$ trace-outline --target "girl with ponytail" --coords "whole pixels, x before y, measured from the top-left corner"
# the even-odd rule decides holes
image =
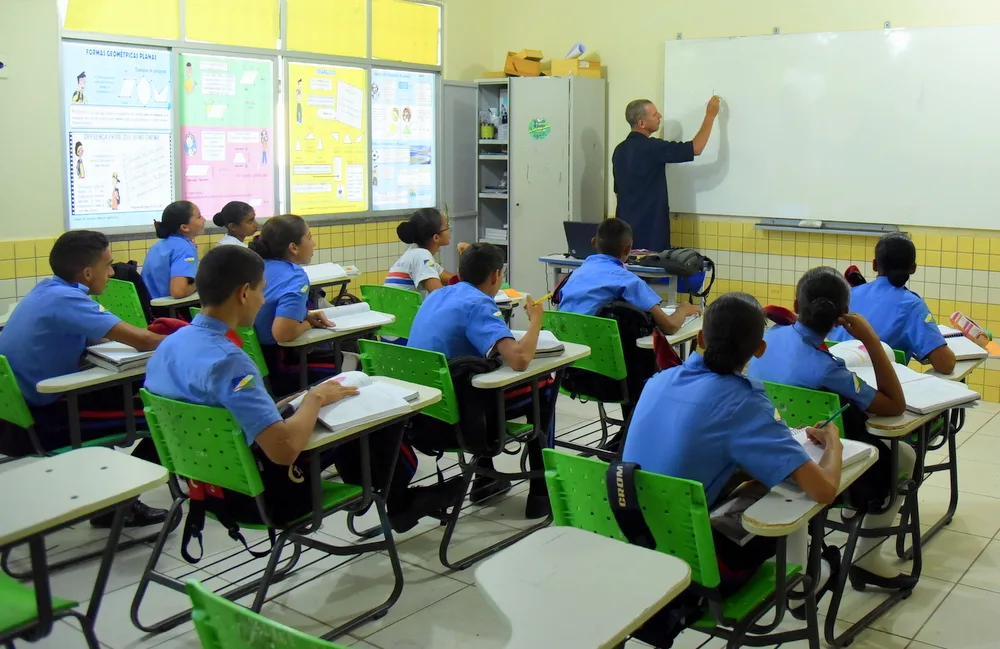
[[[414,212],[410,219],[399,224],[397,234],[400,240],[410,246],[389,270],[385,285],[417,291],[424,297],[430,292],[442,287],[452,279],[453,274],[443,269],[436,261],[434,257],[441,248],[450,244],[450,225],[446,217],[436,208],[423,208]],[[459,256],[469,245],[465,243],[458,243]]]
[[[906,288],[906,283],[917,270],[915,245],[904,233],[891,233],[882,237],[876,245],[873,266],[878,275],[874,281],[854,288],[851,293],[851,309],[864,316],[881,339],[893,348],[903,351],[909,360],[913,358],[929,363],[941,374],[953,373],[956,360],[927,305],[920,296]],[[850,340],[850,333],[838,327],[829,337],[836,341]]]
[[[257,226],[255,210],[252,206],[244,202],[236,201],[230,201],[214,216],[213,221],[216,226],[226,230],[225,236],[218,242],[217,246],[230,245],[238,245],[246,247],[245,240],[257,232]]]
[[[162,240],[150,247],[143,264],[141,276],[152,299],[168,297],[178,299],[188,297],[196,291],[195,282],[198,260],[198,249],[193,240],[205,232],[205,220],[196,204],[182,200],[169,204],[162,212],[161,220],[153,222],[157,237]]]
[[[760,380],[838,394],[841,402],[849,406],[842,416],[846,437],[876,446],[880,451],[878,461],[851,488],[850,501],[885,513],[866,516],[862,524],[865,530],[890,527],[903,502],[900,496],[885,509],[892,485],[898,475],[892,467],[892,453],[889,446],[866,431],[867,415],[893,416],[902,414],[906,407],[903,391],[893,366],[894,361],[865,317],[848,310],[852,297],[848,284],[842,275],[831,267],[818,267],[807,272],[798,283],[794,309],[799,314],[797,323],[787,326],[775,326],[765,334],[766,353],[751,362],[747,375]],[[850,576],[852,584],[867,584],[890,590],[913,588],[917,580],[901,573],[884,559],[879,547],[887,537],[860,538]],[[844,361],[830,354],[825,341],[834,326],[840,326],[852,338],[860,342],[870,358],[878,387],[869,385],[846,367]],[[899,473],[912,475],[916,455],[910,445],[900,444],[898,453]]]

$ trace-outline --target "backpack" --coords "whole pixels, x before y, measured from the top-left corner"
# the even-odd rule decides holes
[[[154,319],[151,303],[151,299],[150,295],[138,269],[137,261],[131,260],[127,262],[117,262],[112,265],[115,279],[131,282],[135,287],[147,324],[151,323]]]
[[[713,260],[690,248],[674,248],[642,257],[640,263],[645,266],[661,268],[668,274],[683,279],[691,277],[710,270],[712,274],[707,287],[698,292],[690,293],[696,297],[707,297],[714,283],[716,274]]]

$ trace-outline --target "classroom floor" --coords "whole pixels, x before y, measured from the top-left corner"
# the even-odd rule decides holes
[[[959,437],[961,499],[956,519],[925,548],[923,575],[911,598],[901,603],[856,640],[852,647],[860,649],[968,649],[998,646],[993,616],[1000,608],[1000,496],[1000,460],[1000,405],[984,403],[969,412],[965,429]],[[402,649],[433,648],[491,649],[504,647],[508,634],[503,623],[475,587],[474,568],[451,574],[438,562],[437,553],[442,530],[433,520],[397,537],[406,582],[401,598],[384,618],[366,625],[339,639],[340,644],[365,649]],[[350,560],[319,558],[308,550],[300,560],[301,572],[273,588],[264,615],[318,636],[361,610],[383,600],[391,587],[391,574],[387,556],[377,555]],[[118,554],[96,628],[101,642],[107,649],[194,649],[200,646],[189,623],[157,636],[146,637],[130,623],[129,608],[149,552],[148,546],[140,546]],[[457,552],[472,552],[499,535],[510,534],[523,525],[525,484],[520,484],[502,501],[483,508],[468,506],[456,532]],[[596,406],[561,399],[557,411],[558,436],[568,439],[593,439],[598,432]],[[98,568],[95,561],[56,573],[52,579],[53,594],[82,601],[87,600]],[[50,556],[58,558],[103,545],[104,534],[86,524],[51,537]],[[921,488],[921,518],[930,523],[946,509],[948,496],[946,475],[938,474]],[[184,606],[184,597],[151,585],[143,611],[143,620],[169,615]],[[86,646],[80,634],[66,622],[58,622],[52,635],[37,644],[18,643],[19,648],[68,649]],[[179,557],[179,530],[170,537],[161,566],[175,575],[205,576]],[[880,595],[849,591],[839,617],[847,622],[859,619]],[[208,520],[205,535],[206,555],[224,556],[235,546],[218,523]],[[715,649],[725,644],[689,630],[673,645],[679,649]],[[321,533],[347,541],[352,540],[343,516],[334,516]],[[243,567],[244,556],[225,566],[230,580],[262,567],[262,559]],[[147,503],[167,507],[168,495],[164,488],[145,497]],[[420,479],[433,480],[433,460],[421,458]],[[519,458],[503,455],[499,467],[512,469]],[[806,648],[807,642],[782,644],[783,649]],[[282,594],[290,585],[309,582],[288,594]],[[247,536],[258,541],[262,536],[251,531]],[[628,648],[645,647],[634,640]],[[212,562],[209,556],[199,566]]]

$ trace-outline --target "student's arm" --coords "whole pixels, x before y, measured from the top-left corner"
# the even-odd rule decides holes
[[[866,410],[871,414],[883,416],[895,416],[903,414],[906,409],[905,397],[900,383],[893,367],[893,360],[886,354],[878,337],[866,319],[859,314],[850,313],[844,315],[839,322],[845,330],[866,347],[872,362],[878,387],[873,399]]]
[[[452,275],[446,271],[442,271],[440,278],[433,278],[425,280],[420,285],[421,288],[429,293],[441,288],[451,279]]]
[[[531,296],[526,296],[525,309],[528,315],[529,325],[526,333],[519,342],[511,337],[505,337],[496,344],[496,348],[506,364],[516,371],[522,371],[526,369],[534,357],[537,347],[538,337],[541,330],[543,308],[541,304],[536,305]]]
[[[327,381],[310,389],[294,414],[286,420],[277,421],[264,429],[256,436],[255,441],[267,457],[277,465],[291,465],[305,447],[314,431],[320,408],[358,393],[357,388],[344,386],[334,381]]]
[[[651,313],[655,324],[662,332],[668,335],[676,333],[683,325],[688,316],[700,313],[700,307],[690,304],[683,304],[678,306],[673,313],[668,315],[661,307],[657,306],[652,308]]]
[[[920,360],[928,360],[936,371],[943,374],[951,374],[954,370],[956,360],[954,355],[926,304],[921,301],[910,309],[904,331],[905,335],[904,349]]]
[[[694,156],[700,156],[704,150],[709,140],[713,127],[715,119],[719,112],[720,100],[718,96],[713,96],[707,105],[705,117],[699,130],[692,141]]]
[[[170,273],[171,277],[169,287],[171,297],[175,299],[185,298],[196,292],[194,281],[197,269],[197,258],[194,253],[186,251],[176,251],[171,254]]]
[[[150,351],[156,349],[165,337],[147,330],[138,328],[125,322],[118,322],[115,326],[110,329],[104,338],[128,345],[140,351]]]
[[[308,280],[303,278],[303,288],[299,290],[288,290],[277,297],[278,302],[275,308],[275,317],[272,323],[271,332],[276,341],[280,343],[294,340],[304,333],[317,326],[329,326],[321,323],[315,312],[309,313],[307,309],[308,291]]]
[[[313,326],[308,320],[300,321],[284,317],[275,317],[272,326],[272,335],[278,343],[291,342],[307,331],[311,330]]]
[[[832,504],[837,497],[841,478],[843,449],[839,434],[839,429],[832,423],[822,429],[816,428],[808,428],[807,433],[813,441],[823,446],[824,450],[823,456],[818,464],[811,461],[803,464],[790,475],[795,482],[812,500],[827,505]]]
[[[675,333],[680,329],[688,315],[700,312],[700,308],[690,304],[679,305],[673,313],[669,315],[659,306],[661,298],[645,281],[625,270],[622,276],[623,288],[622,299],[642,310],[650,313],[655,325],[667,335]]]
[[[942,374],[949,375],[954,371],[956,363],[956,358],[953,351],[946,345],[937,348],[930,352],[928,359],[933,366],[934,370]]]

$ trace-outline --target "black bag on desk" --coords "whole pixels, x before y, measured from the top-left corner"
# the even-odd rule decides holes
[[[710,270],[712,275],[707,286],[703,287],[702,291],[692,294],[698,297],[706,297],[709,293],[714,282],[715,276],[714,262],[709,258],[690,248],[673,248],[659,253],[654,253],[641,258],[640,263],[645,266],[661,268],[668,274],[681,278],[687,278]]]

